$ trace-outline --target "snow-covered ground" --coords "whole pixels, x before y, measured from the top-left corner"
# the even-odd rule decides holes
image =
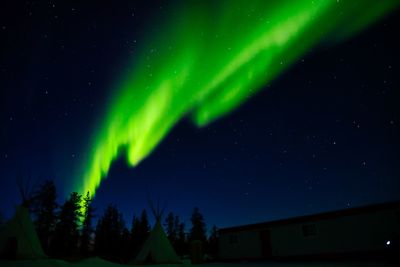
[[[394,267],[398,265],[379,262],[298,262],[300,263],[292,262],[288,263],[266,262],[261,262],[253,263],[243,262],[241,263],[211,263],[196,265],[199,267]],[[49,259],[43,260],[17,261],[0,261],[0,267],[23,267],[27,266],[32,267],[87,267],[93,266],[98,267],[111,267],[132,266],[130,265],[124,265],[113,263],[97,258],[92,258],[77,262],[68,262],[60,260]],[[166,264],[162,265],[143,265],[146,267],[187,267],[189,264],[182,264],[178,265],[174,264]]]
[[[209,267],[394,267],[398,265],[379,262],[297,262],[299,263],[293,262],[259,262],[257,263],[217,263],[202,265],[200,266]]]
[[[69,262],[61,260],[52,259],[36,260],[9,261],[0,261],[0,266],[3,267],[41,267],[87,267],[91,266],[102,267],[116,267],[127,266],[123,265],[117,264],[103,260],[99,258],[92,258],[77,262]]]

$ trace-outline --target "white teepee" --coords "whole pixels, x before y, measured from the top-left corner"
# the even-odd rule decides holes
[[[14,217],[3,226],[0,230],[0,256],[8,258],[19,259],[33,259],[42,258],[46,257],[42,249],[41,245],[34,227],[30,217],[28,209],[22,206],[18,206],[15,213]]]
[[[181,263],[181,262],[170,242],[163,229],[161,225],[161,220],[163,211],[155,210],[153,206],[150,201],[150,206],[154,215],[156,219],[156,222],[148,238],[144,244],[142,248],[138,254],[134,262],[135,264],[156,263],[154,264],[165,263]]]

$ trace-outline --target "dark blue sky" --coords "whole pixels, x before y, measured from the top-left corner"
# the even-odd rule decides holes
[[[222,227],[270,220],[395,200],[399,200],[400,152],[399,63],[399,42],[397,38],[398,12],[378,22],[367,30],[344,43],[334,46],[324,44],[311,51],[256,96],[231,114],[204,128],[198,129],[185,119],[177,125],[155,151],[135,169],[128,168],[122,158],[114,163],[108,176],[99,189],[94,203],[100,216],[107,203],[116,203],[129,223],[133,213],[138,214],[142,208],[147,208],[147,194],[157,197],[184,220],[188,220],[193,207],[198,206],[203,213],[207,223]],[[32,176],[32,180],[54,179],[58,188],[60,204],[64,201],[74,172],[79,168],[94,127],[108,102],[111,86],[126,62],[126,58],[132,58],[144,37],[158,27],[157,21],[171,7],[161,1],[153,3],[122,1],[112,6],[87,2],[5,1],[0,4],[0,130],[1,212],[9,217],[19,200],[15,176]]]

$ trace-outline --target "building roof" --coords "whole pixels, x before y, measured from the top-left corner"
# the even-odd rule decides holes
[[[298,224],[330,219],[366,213],[369,213],[386,210],[400,209],[400,201],[396,201],[394,202],[390,202],[375,204],[370,205],[339,210],[304,216],[290,218],[252,224],[230,227],[225,228],[221,228],[219,231],[221,234],[255,230],[268,228],[276,226],[280,226],[290,224]]]

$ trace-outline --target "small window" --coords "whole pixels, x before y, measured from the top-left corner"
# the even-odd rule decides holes
[[[236,235],[230,235],[229,238],[229,244],[234,244],[238,243],[238,236]]]
[[[303,225],[302,228],[302,232],[304,237],[316,236],[317,234],[316,225],[314,224],[306,224],[308,225]]]

